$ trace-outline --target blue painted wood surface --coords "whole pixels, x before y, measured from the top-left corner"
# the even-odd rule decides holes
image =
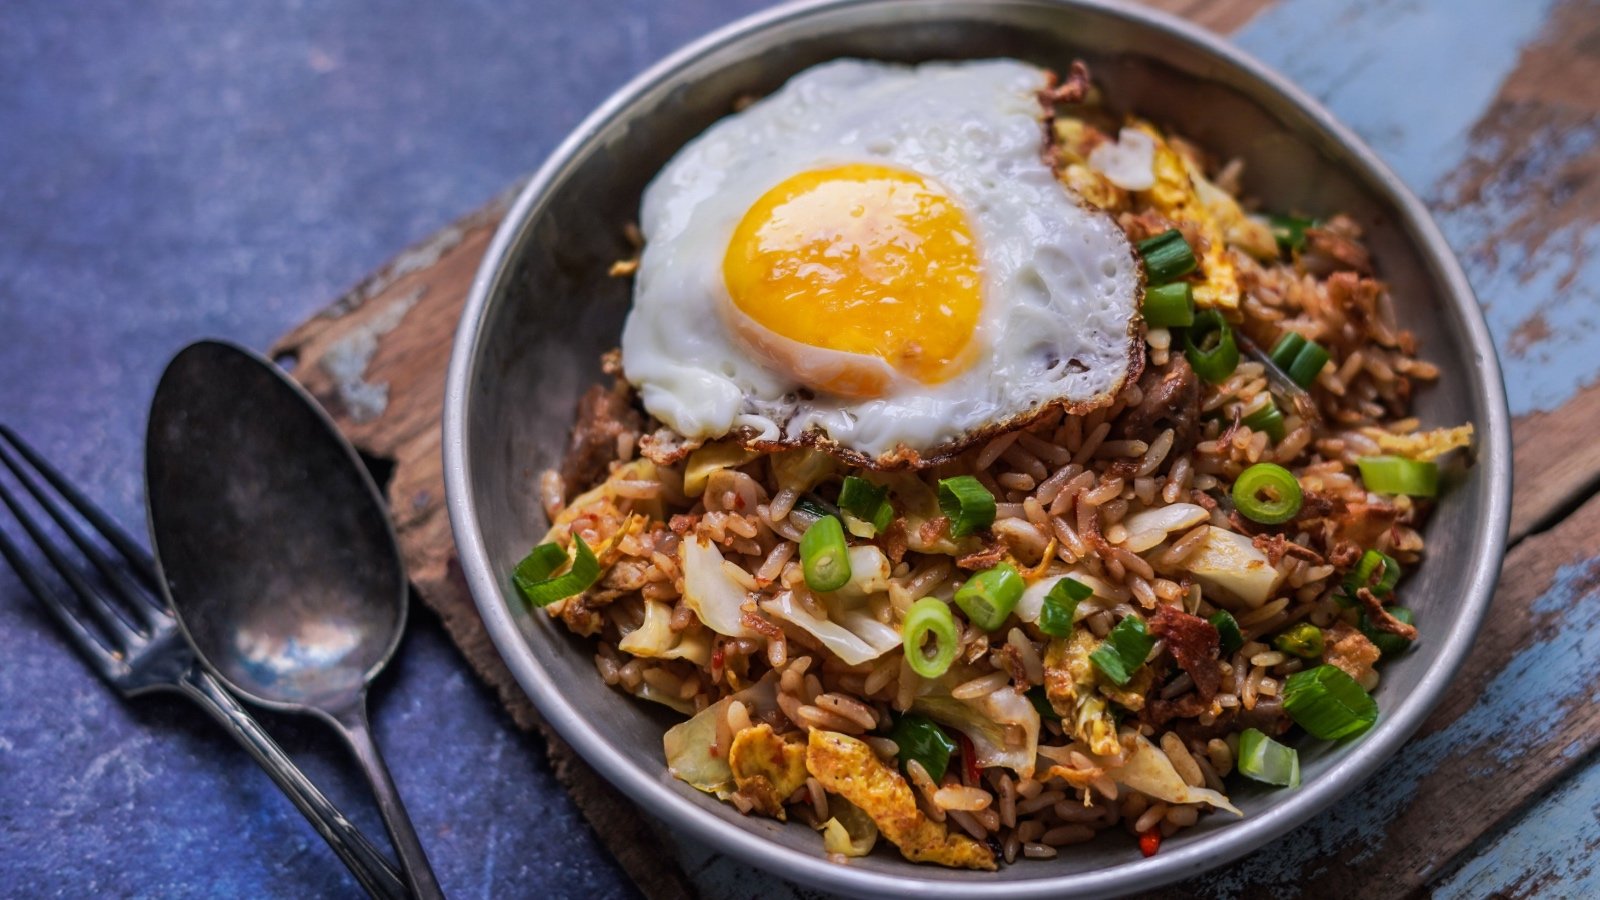
[[[671,47],[764,3],[616,0],[599,16],[586,5],[533,0],[445,5],[402,0],[278,6],[157,0],[72,7],[38,0],[0,4],[0,338],[0,418],[26,432],[129,525],[141,525],[138,456],[146,398],[166,357],[202,334],[263,346],[394,253],[527,172],[607,92]],[[1600,31],[1600,5],[1578,0],[1280,0],[1238,33],[1240,43],[1323,98],[1429,202],[1467,267],[1501,349],[1514,413],[1556,409],[1600,376],[1600,208],[1567,209],[1588,195],[1574,174],[1596,157],[1600,120],[1550,86],[1518,88],[1542,53]],[[0,577],[0,894],[338,896],[351,887],[330,854],[243,755],[175,700],[122,705],[87,674],[31,608],[9,571]],[[617,895],[632,890],[577,818],[535,741],[514,731],[424,610],[376,704],[379,731],[446,888],[454,894]],[[1439,769],[1466,759],[1490,773],[1513,760],[1463,754],[1511,726],[1535,738],[1559,727],[1573,707],[1592,706],[1600,602],[1577,554],[1530,607],[1548,626],[1508,658],[1475,705],[1400,758],[1383,802],[1347,809],[1208,887],[1225,894],[1247,883],[1291,888],[1319,855],[1386,832]],[[1577,772],[1437,885],[1454,898],[1537,884],[1557,895],[1594,896],[1597,776],[1583,743],[1534,744]],[[327,735],[312,725],[274,718],[269,724],[321,784],[375,834],[379,828],[357,777]],[[786,888],[735,863],[688,848],[689,870],[709,895],[787,897]],[[1520,702],[1531,691],[1553,691],[1568,702],[1547,708]],[[1574,61],[1573,79],[1593,85],[1593,64]]]

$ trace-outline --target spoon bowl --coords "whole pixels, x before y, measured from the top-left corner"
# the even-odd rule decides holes
[[[398,648],[407,617],[407,579],[382,497],[357,455],[311,396],[260,355],[224,342],[204,341],[186,347],[169,363],[152,402],[146,448],[148,513],[156,556],[178,620],[203,662],[235,692],[257,704],[277,710],[312,714],[330,723],[350,745],[367,774],[414,893],[439,897],[439,888],[372,737],[366,713],[366,689]]]

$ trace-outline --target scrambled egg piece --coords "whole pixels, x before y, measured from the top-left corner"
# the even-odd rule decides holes
[[[879,760],[865,743],[843,734],[814,730],[810,734],[806,758],[807,768],[827,790],[840,795],[868,814],[885,837],[897,846],[908,860],[915,862],[932,862],[948,866],[992,871],[996,869],[994,854],[984,845],[963,834],[952,834],[944,825],[932,821],[918,808],[912,789],[899,774]]]
[[[776,735],[770,725],[761,724],[740,730],[732,741],[727,758],[734,782],[739,792],[752,801],[757,810],[780,820],[787,818],[782,803],[806,782],[806,747],[798,743],[791,743]]]
[[[1243,213],[1226,193],[1209,184],[1194,163],[1174,149],[1154,126],[1138,120],[1131,126],[1151,136],[1156,145],[1154,161],[1155,184],[1148,190],[1138,194],[1166,218],[1190,226],[1204,240],[1205,248],[1195,247],[1203,281],[1193,285],[1194,302],[1198,308],[1237,309],[1240,301],[1240,291],[1234,266],[1228,256],[1225,226],[1230,219],[1243,219]],[[1202,182],[1209,188],[1203,199],[1197,184]]]
[[[1046,697],[1076,739],[1085,742],[1096,755],[1109,756],[1118,753],[1120,748],[1115,725],[1105,699],[1095,690],[1096,675],[1089,657],[1099,642],[1086,628],[1075,628],[1070,639],[1056,638],[1050,641],[1044,659]]]
[[[1087,158],[1096,143],[1107,138],[1080,120],[1059,116],[1054,123],[1056,141],[1061,163],[1060,180],[1090,204],[1104,210],[1118,211],[1129,207],[1129,194],[1087,163]]]
[[[1385,453],[1417,460],[1431,461],[1455,449],[1469,446],[1474,432],[1473,424],[1468,423],[1460,426],[1402,435],[1396,434],[1374,427],[1363,428],[1360,433],[1374,440]]]

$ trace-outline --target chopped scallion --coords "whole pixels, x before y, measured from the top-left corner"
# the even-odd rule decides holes
[[[1301,622],[1280,633],[1274,641],[1274,646],[1281,652],[1303,658],[1314,658],[1322,655],[1325,645],[1324,634],[1320,628],[1308,622]]]
[[[995,497],[975,477],[968,475],[942,479],[938,483],[938,498],[941,511],[950,521],[950,536],[961,537],[988,526],[994,521],[996,510]]]
[[[866,479],[855,476],[845,476],[839,493],[838,504],[850,531],[858,537],[869,538],[881,533],[887,529],[893,516],[893,508],[887,499],[888,487],[876,485]]]
[[[1282,441],[1286,434],[1286,428],[1283,415],[1274,401],[1269,400],[1267,404],[1242,419],[1242,424],[1253,431],[1266,433],[1274,443]]]
[[[1137,248],[1144,261],[1148,284],[1159,285],[1172,281],[1194,270],[1197,264],[1192,249],[1178,229],[1170,229],[1165,232],[1139,242]]]
[[[1366,587],[1377,597],[1382,598],[1391,595],[1402,573],[1400,566],[1392,557],[1375,549],[1367,549],[1343,582],[1343,593],[1335,596],[1342,606],[1349,607],[1355,605],[1357,592],[1361,588]]]
[[[1274,345],[1269,354],[1271,360],[1301,388],[1309,388],[1330,358],[1329,353],[1318,344],[1295,332],[1285,332]]]
[[[1413,641],[1392,633],[1381,630],[1375,627],[1369,615],[1363,611],[1359,623],[1360,629],[1369,639],[1385,658],[1391,658],[1405,652],[1412,646]],[[1409,625],[1414,625],[1414,615],[1409,608],[1398,606],[1387,607],[1388,612],[1398,620]]]
[[[1241,773],[1254,780],[1268,784],[1292,788],[1300,785],[1300,767],[1296,750],[1279,743],[1255,728],[1250,728],[1240,733],[1237,767]]]
[[[1303,249],[1306,240],[1305,231],[1316,224],[1315,220],[1291,215],[1274,215],[1269,218],[1269,226],[1279,247],[1281,252],[1290,253]]]
[[[1174,282],[1146,289],[1142,313],[1147,325],[1153,328],[1169,328],[1192,325],[1195,315],[1191,285],[1186,282]]]
[[[1013,611],[1026,586],[1021,576],[1011,564],[1001,563],[995,567],[976,573],[955,592],[954,601],[972,623],[985,631],[994,631],[1000,628]]]
[[[1213,309],[1196,312],[1193,324],[1184,332],[1184,352],[1192,368],[1206,382],[1216,384],[1227,380],[1237,368],[1240,356],[1231,328],[1221,313]]]
[[[948,671],[960,648],[960,631],[947,604],[935,597],[925,597],[912,604],[903,622],[902,631],[905,659],[914,672],[925,678],[939,678]],[[932,639],[931,655],[927,642]]]
[[[807,585],[812,591],[825,592],[837,590],[849,582],[851,572],[846,541],[842,525],[838,518],[830,515],[816,520],[802,536],[799,547],[804,577]]]
[[[1227,610],[1219,610],[1207,619],[1219,632],[1221,654],[1226,657],[1237,651],[1244,643],[1241,630],[1235,618]]]
[[[1027,697],[1041,718],[1053,721],[1060,721],[1061,717],[1049,700],[1045,687],[1041,685],[1035,685],[1026,692]]]
[[[1368,693],[1346,673],[1332,665],[1324,665],[1292,674],[1285,681],[1282,694],[1284,708],[1299,725],[1315,737],[1327,740],[1335,740],[1363,733],[1376,721],[1378,713],[1376,704]]]
[[[908,761],[916,759],[935,783],[941,781],[946,773],[950,758],[957,748],[956,743],[933,721],[919,714],[909,713],[898,718],[888,736],[897,746],[899,764],[903,770]]]
[[[566,572],[557,576],[553,574],[568,560],[568,553],[557,543],[547,543],[536,546],[513,570],[513,581],[524,596],[533,606],[541,608],[557,601],[582,593],[599,579],[601,572],[600,564],[591,550],[579,536],[573,534],[574,548],[570,566]]]
[[[1068,637],[1072,633],[1076,610],[1080,602],[1093,594],[1092,588],[1070,577],[1063,577],[1054,584],[1044,598],[1037,624],[1040,631],[1053,637]]]
[[[798,526],[804,528],[822,518],[832,515],[834,511],[820,501],[813,497],[807,496],[796,501],[790,513],[790,519]]]
[[[1257,463],[1243,471],[1233,485],[1231,496],[1240,513],[1251,520],[1263,524],[1279,524],[1290,520],[1299,512],[1302,505],[1302,491],[1294,475],[1283,467],[1272,463]]]
[[[1375,456],[1358,459],[1358,466],[1363,482],[1368,490],[1384,494],[1399,494],[1422,497],[1434,497],[1438,492],[1438,468],[1437,463],[1394,456]]]
[[[1137,669],[1143,665],[1156,641],[1149,634],[1144,621],[1137,615],[1127,615],[1113,628],[1099,647],[1091,653],[1090,660],[1103,676],[1119,686],[1126,685]]]

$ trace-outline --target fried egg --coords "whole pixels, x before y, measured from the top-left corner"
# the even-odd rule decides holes
[[[649,412],[690,444],[732,435],[748,446],[814,444],[861,462],[882,465],[929,462],[1056,406],[1082,413],[1110,401],[1136,366],[1142,271],[1130,243],[1111,217],[1084,204],[1058,180],[1049,161],[1045,100],[1053,75],[1013,59],[904,65],[842,59],[801,72],[776,93],[718,122],[676,155],[645,189],[639,223],[645,240],[622,342],[622,368]]]

